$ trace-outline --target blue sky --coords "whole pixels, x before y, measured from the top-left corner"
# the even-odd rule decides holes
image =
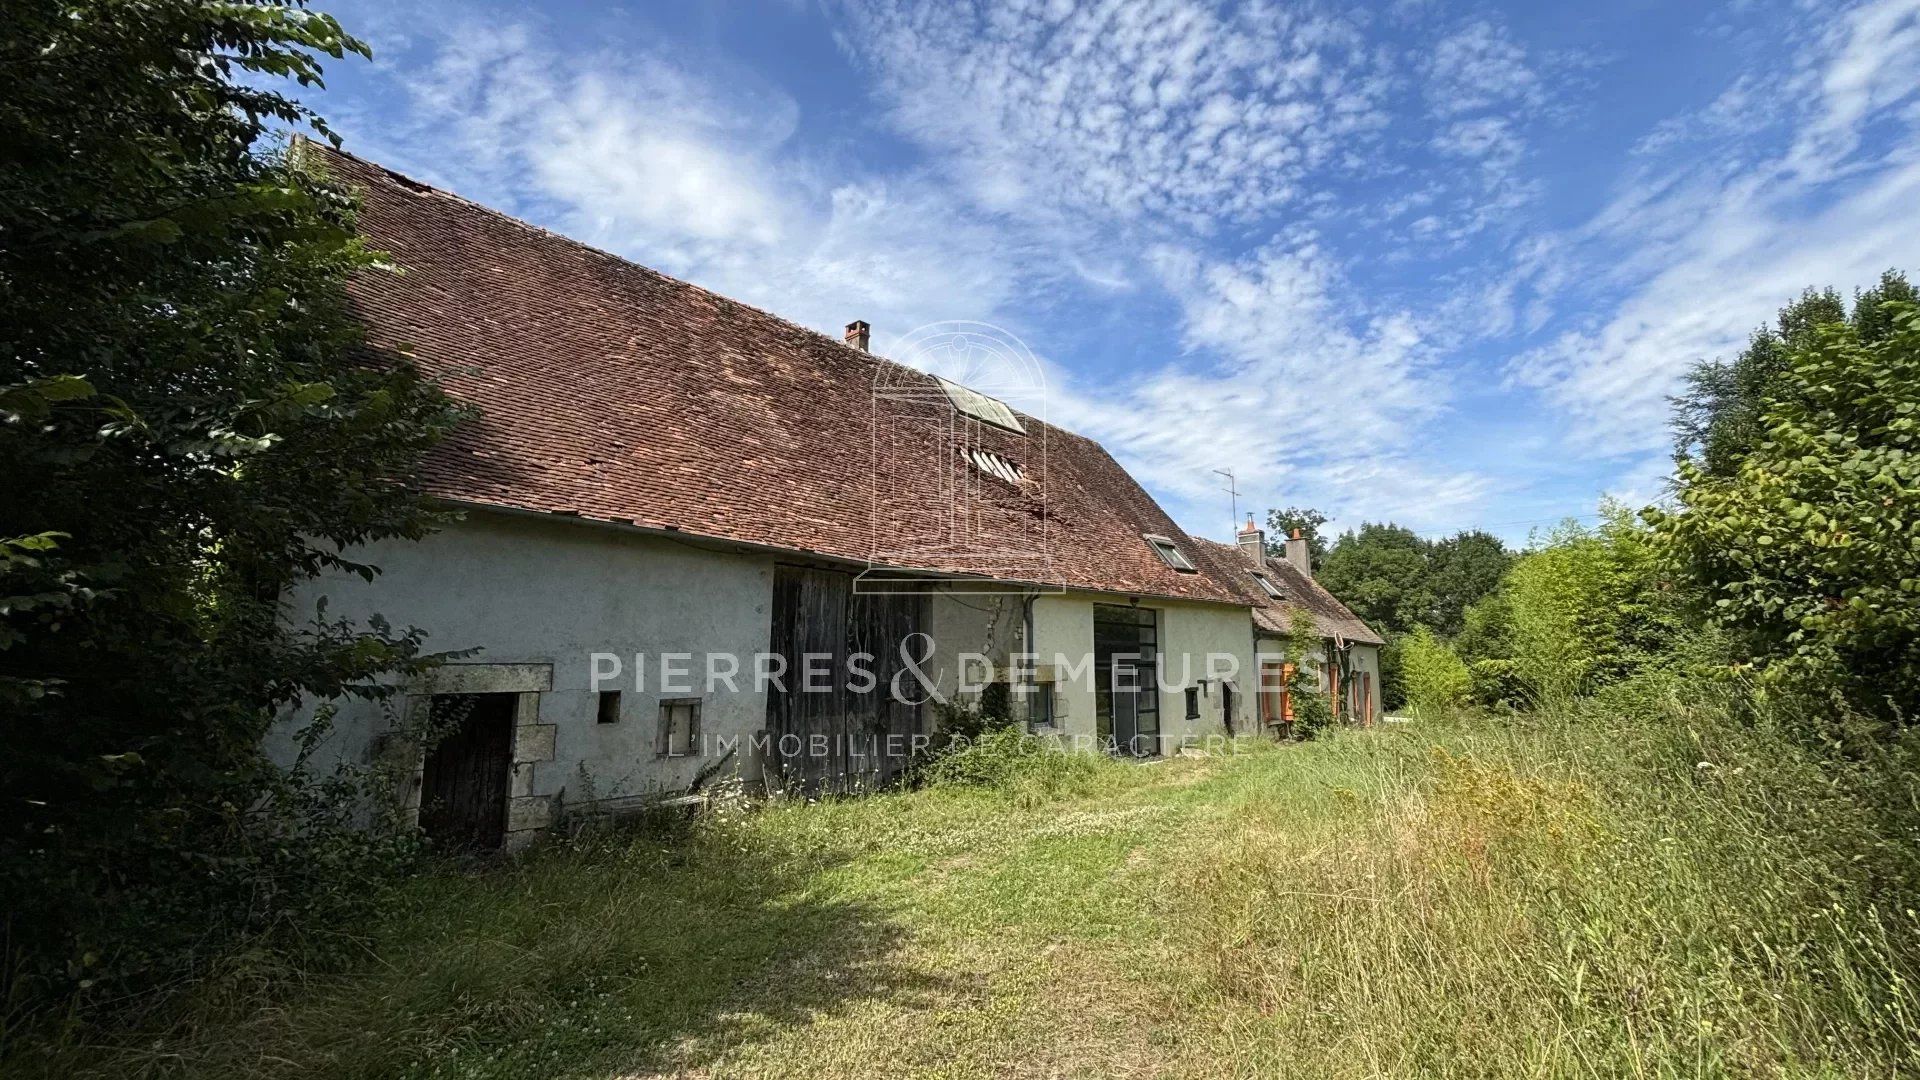
[[[407,4],[318,1],[375,48],[374,63],[334,63],[326,92],[309,95],[357,154],[834,335],[852,318],[873,323],[875,351],[939,320],[985,321],[1018,336],[1045,365],[1045,399],[1014,402],[1103,442],[1189,530],[1223,538],[1232,531],[1219,468],[1236,472],[1243,506],[1316,505],[1344,525],[1390,519],[1433,534],[1482,525],[1516,542],[1561,516],[1590,514],[1601,495],[1654,499],[1668,466],[1665,398],[1692,360],[1735,353],[1749,332],[1806,285],[1865,286],[1887,267],[1920,268],[1920,1],[1575,4],[1070,2],[957,3]]]

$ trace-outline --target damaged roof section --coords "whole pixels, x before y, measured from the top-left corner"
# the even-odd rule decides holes
[[[458,502],[579,517],[937,573],[1008,577],[983,551],[1043,550],[1030,581],[1057,587],[1246,604],[1265,599],[1212,545],[1192,541],[1099,444],[983,396],[751,307],[519,221],[344,153],[307,143],[334,176],[360,191],[359,229],[404,272],[362,274],[348,289],[374,351],[407,354],[454,398],[479,413],[430,454],[423,477],[428,493]],[[952,544],[954,468],[994,481],[969,485],[967,548]],[[1170,538],[1200,572],[1178,571],[1141,540],[1148,534]],[[950,433],[956,408],[972,421],[960,454]],[[880,385],[924,387],[926,394],[879,395]]]

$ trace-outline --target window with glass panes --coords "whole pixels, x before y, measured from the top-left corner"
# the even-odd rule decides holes
[[[1097,730],[1118,752],[1148,757],[1159,754],[1159,696],[1156,675],[1158,654],[1157,613],[1149,608],[1096,604],[1093,614]]]

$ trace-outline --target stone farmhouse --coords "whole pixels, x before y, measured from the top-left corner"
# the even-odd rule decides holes
[[[425,462],[424,489],[463,518],[421,542],[384,542],[361,554],[384,571],[372,582],[341,576],[312,581],[289,598],[289,619],[375,617],[426,631],[430,649],[467,654],[411,683],[390,703],[341,703],[319,758],[362,762],[381,752],[412,755],[407,801],[431,835],[484,848],[529,840],[584,802],[613,809],[683,793],[728,775],[814,793],[885,784],[951,706],[980,706],[1089,751],[1158,757],[1216,738],[1271,734],[1287,721],[1288,701],[1261,685],[1282,663],[1309,662],[1365,723],[1378,714],[1378,638],[1310,577],[1304,557],[1270,560],[1251,521],[1235,547],[1188,536],[1098,443],[1002,403],[987,385],[949,382],[874,354],[864,322],[835,339],[335,151],[303,142],[301,150],[361,193],[360,230],[402,270],[361,277],[350,291],[375,355],[405,355],[475,414]],[[1274,656],[1293,608],[1310,611],[1324,638],[1324,656]],[[452,718],[453,732],[424,753],[396,736],[396,724],[428,713]],[[282,721],[269,747],[286,757],[311,706]],[[998,351],[1006,378],[1025,378],[1018,352]],[[946,345],[979,343],[963,328]]]

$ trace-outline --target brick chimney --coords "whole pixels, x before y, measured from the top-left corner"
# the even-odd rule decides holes
[[[1293,565],[1304,575],[1311,578],[1312,574],[1308,541],[1302,535],[1302,529],[1295,527],[1285,545],[1285,556],[1287,561]]]
[[[1265,532],[1258,528],[1250,514],[1245,526],[1237,533],[1237,542],[1240,550],[1250,558],[1256,568],[1264,569],[1266,564]]]
[[[846,325],[844,336],[844,342],[862,351],[870,351],[870,326],[867,322],[856,320]]]

